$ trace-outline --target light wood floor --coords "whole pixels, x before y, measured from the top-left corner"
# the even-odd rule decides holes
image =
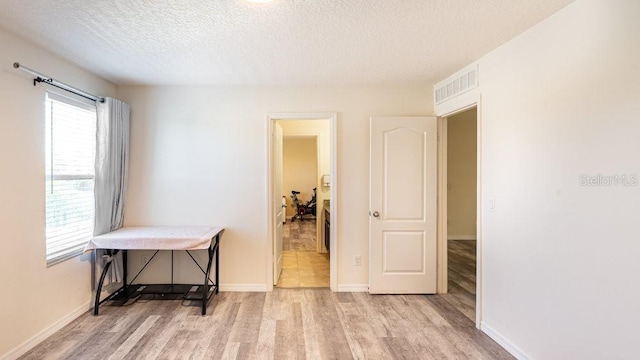
[[[365,293],[333,293],[326,289],[276,289],[270,293],[220,293],[210,302],[208,315],[202,317],[197,306],[183,306],[180,301],[152,301],[121,307],[108,305],[101,308],[101,316],[95,317],[86,313],[25,355],[23,359],[302,359],[511,359],[514,358],[474,326],[475,282],[475,241],[449,241],[449,295],[372,295]]]
[[[123,307],[104,306],[99,316],[83,315],[25,355],[24,359],[289,359],[513,359],[506,351],[474,327],[474,323],[441,296],[409,295],[371,295],[367,293],[333,293],[326,289],[277,289],[269,293],[221,293],[212,300],[207,316],[200,316],[198,307],[182,306],[180,301],[151,301]]]
[[[448,293],[442,296],[462,313],[475,323],[476,280],[476,241],[464,240],[450,240],[448,243]]]
[[[295,221],[287,221],[283,226],[283,251],[316,251],[316,235],[317,229],[315,220],[297,220]]]
[[[315,220],[299,220],[294,222],[288,221],[283,227],[283,268],[276,287],[289,288],[309,287],[316,288],[329,287],[330,282],[329,271],[330,265],[329,254],[316,252],[316,224]]]

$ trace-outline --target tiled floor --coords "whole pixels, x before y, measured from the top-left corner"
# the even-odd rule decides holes
[[[277,287],[288,288],[311,287],[329,287],[329,253],[316,253],[316,221],[305,220],[303,221],[288,222],[284,225],[283,238],[283,269],[278,282]]]

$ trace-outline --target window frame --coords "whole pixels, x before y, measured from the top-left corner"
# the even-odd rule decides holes
[[[49,181],[80,180],[92,180],[92,190],[95,186],[95,168],[91,174],[61,174],[57,176],[51,173],[48,167],[49,159],[45,159],[44,168],[45,184],[44,188],[45,192],[45,234],[44,238],[46,266],[49,267],[63,262],[76,257],[83,253],[83,249],[76,247],[81,241],[74,241],[75,247],[61,253],[50,253],[50,238],[48,232],[49,224],[47,218],[49,201],[47,194]],[[51,106],[50,101],[57,102],[80,109],[92,112],[95,116],[93,119],[97,128],[97,108],[95,102],[80,97],[63,94],[53,91],[47,91],[45,98],[45,109],[44,124],[45,136],[43,143],[45,150],[43,155],[46,157],[49,150],[46,149],[48,141],[47,134],[52,135],[46,130],[50,125],[52,121],[55,129],[55,118],[50,113],[48,109]],[[91,237],[95,226],[95,203],[93,203],[91,217],[92,226]],[[95,130],[93,134],[94,150],[94,167],[95,165]]]

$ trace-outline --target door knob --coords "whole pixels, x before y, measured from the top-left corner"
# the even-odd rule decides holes
[[[370,215],[374,217],[378,218],[380,215],[378,211],[372,211],[374,212],[369,212],[369,216]]]

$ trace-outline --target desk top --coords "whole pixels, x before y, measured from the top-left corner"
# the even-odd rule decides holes
[[[126,227],[101,235],[93,237],[87,244],[85,248],[85,252],[97,249],[147,250],[187,250],[208,249],[214,237],[224,231],[225,228],[200,226],[155,226],[153,227]]]

